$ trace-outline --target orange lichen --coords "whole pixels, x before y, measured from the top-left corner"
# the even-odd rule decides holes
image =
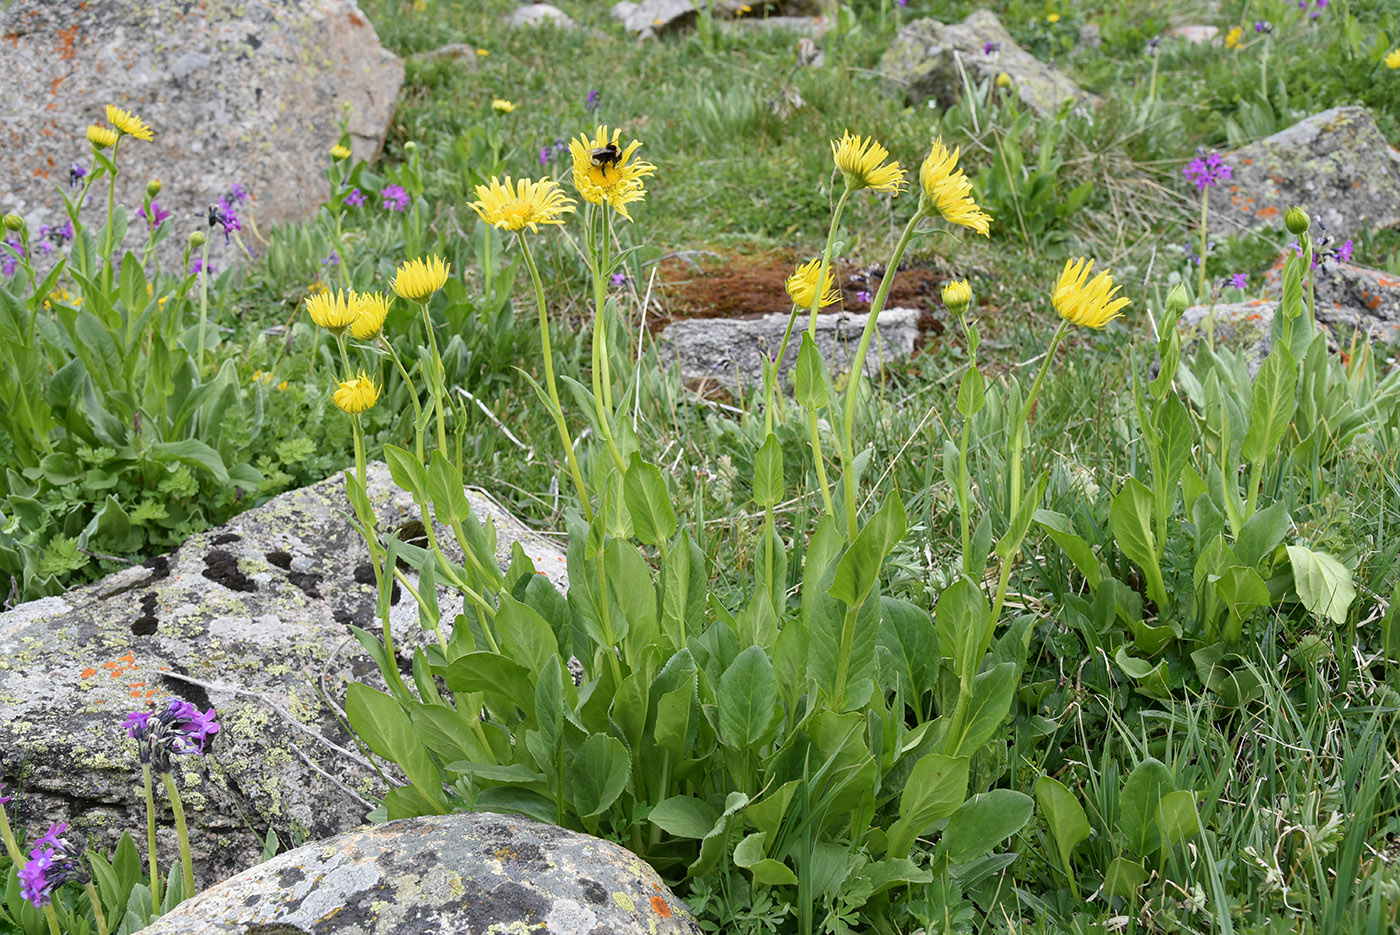
[[[90,668],[85,668],[81,671],[80,676],[83,679],[87,679],[91,678],[97,674],[97,670],[89,667]]]
[[[75,41],[79,26],[75,24],[66,29],[59,31],[58,36],[60,41],[59,52],[60,58],[64,60],[72,60],[75,56]]]
[[[1257,212],[1257,217],[1264,219],[1271,219],[1279,215],[1279,209],[1275,206],[1270,205],[1260,208]]]
[[[650,902],[653,909],[656,913],[664,918],[668,918],[673,914],[665,901],[660,896],[651,898]]]

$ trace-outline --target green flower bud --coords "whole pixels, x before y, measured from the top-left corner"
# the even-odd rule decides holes
[[[404,143],[404,152],[410,156],[417,152],[418,146],[415,141],[410,140]]]
[[[190,248],[198,248],[203,246],[207,239],[204,233],[200,231],[194,231],[189,236],[188,241]]]
[[[942,298],[950,313],[960,316],[966,311],[972,300],[973,294],[969,283],[965,280],[954,280],[946,284],[942,290]]]
[[[1179,283],[1169,293],[1166,300],[1167,313],[1178,318],[1189,305],[1190,297],[1185,285]]]
[[[1287,230],[1298,237],[1308,232],[1310,226],[1310,219],[1307,213],[1299,206],[1294,205],[1286,210],[1284,219]]]
[[[147,182],[146,191],[148,198],[154,198],[158,196],[163,187],[162,182],[157,179],[153,179]]]
[[[4,226],[11,231],[19,232],[25,228],[25,222],[19,215],[12,213],[8,213],[4,215]]]

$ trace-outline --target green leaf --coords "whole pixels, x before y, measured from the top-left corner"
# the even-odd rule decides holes
[[[516,600],[504,591],[500,596],[495,625],[502,650],[506,656],[528,669],[533,681],[537,681],[551,659],[558,659],[558,645],[556,636],[546,619],[531,607]]]
[[[1200,833],[1201,827],[1193,796],[1189,790],[1178,790],[1162,796],[1159,806],[1158,823],[1164,844],[1169,847],[1182,843]]]
[[[952,659],[954,674],[961,680],[970,680],[976,672],[990,639],[993,624],[985,598],[979,588],[964,575],[942,593],[934,610],[940,650]]]
[[[794,393],[798,404],[807,410],[815,410],[827,406],[829,401],[827,386],[828,382],[824,361],[810,334],[804,330],[802,334],[798,358],[794,374]]]
[[[647,816],[650,821],[667,833],[682,838],[701,839],[710,833],[720,818],[720,813],[702,799],[685,795],[678,795],[666,799],[656,805]]]
[[[660,547],[676,532],[677,523],[664,480],[659,469],[656,465],[643,461],[638,453],[633,452],[623,482],[624,499],[632,520],[633,530],[637,539],[648,545]]]
[[[759,646],[751,646],[742,652],[725,671],[718,686],[717,699],[721,739],[733,749],[746,751],[766,743],[776,725],[777,683],[769,657]]]
[[[1252,568],[1256,567],[1281,544],[1292,524],[1292,519],[1286,502],[1280,501],[1259,510],[1244,523],[1233,545],[1236,555],[1242,564]]]
[[[1101,579],[1101,565],[1090,544],[1077,534],[1069,517],[1063,514],[1045,509],[1037,509],[1033,515],[1034,521],[1039,524],[1070,560],[1084,577],[1091,590],[1097,590]]]
[[[383,449],[384,456],[395,484],[412,495],[417,502],[422,503],[427,502],[427,476],[422,464],[412,453],[392,445],[385,445]]]
[[[982,409],[985,403],[985,390],[982,376],[975,366],[970,366],[962,378],[957,398],[957,407],[960,414],[965,418],[969,418]]]
[[[770,432],[755,457],[754,501],[759,507],[767,508],[775,506],[783,499],[783,464],[782,449],[775,435]]]
[[[484,651],[466,653],[453,660],[446,668],[434,667],[435,674],[441,675],[448,687],[455,692],[487,692],[502,700],[521,707],[529,714],[534,699],[534,682],[531,670],[507,656]],[[497,711],[497,715],[506,715],[509,711]]]
[[[923,693],[935,686],[940,662],[938,635],[935,623],[927,611],[907,601],[881,596],[881,619],[878,645],[883,646],[890,654],[905,702],[917,710],[921,708],[919,701]]]
[[[434,450],[427,474],[427,491],[431,499],[435,516],[438,522],[449,527],[463,522],[472,517],[472,511],[464,490],[460,471],[452,465],[440,450]]]
[[[929,754],[918,760],[905,783],[900,800],[899,817],[887,835],[886,857],[907,858],[917,837],[933,822],[952,815],[963,802],[966,796],[970,762],[968,757],[951,757],[938,754]]]
[[[778,860],[763,856],[763,849],[767,836],[764,832],[747,835],[734,850],[733,858],[736,865],[751,872],[756,883],[771,885],[797,885],[799,881],[791,869]]]
[[[1104,895],[1109,898],[1117,897],[1130,898],[1134,896],[1141,885],[1148,879],[1149,875],[1140,864],[1123,857],[1119,857],[1114,859],[1105,875],[1103,890]]]
[[[187,439],[182,441],[155,443],[146,450],[155,460],[166,461],[176,461],[201,468],[222,483],[227,483],[229,479],[223,460],[217,451],[199,440]]]
[[[1265,359],[1254,381],[1250,407],[1250,419],[1241,454],[1250,464],[1262,464],[1268,459],[1274,457],[1291,420],[1295,405],[1295,393],[1297,378],[1297,366],[1292,356],[1279,344]]]
[[[733,816],[745,808],[750,800],[746,794],[737,791],[729,792],[726,798],[725,809],[708,834],[702,839],[699,856],[687,867],[687,878],[693,878],[711,873],[725,854],[725,843]]]
[[[940,843],[951,863],[962,864],[989,852],[1002,841],[1019,831],[1029,820],[1033,810],[1033,800],[1022,793],[1007,789],[997,789],[971,797],[951,816]]]
[[[967,714],[966,725],[960,738],[949,738],[953,745],[947,751],[953,755],[973,754],[991,739],[1009,714],[1018,676],[1018,668],[1015,662],[1004,662],[976,676],[973,681]]]
[[[1005,534],[996,542],[995,553],[1004,560],[1011,560],[1020,548],[1049,481],[1049,470],[1043,472],[1032,487],[1027,490],[1023,499]]]
[[[860,607],[877,584],[881,567],[885,558],[894,546],[904,535],[907,528],[907,519],[902,501],[897,493],[891,493],[879,510],[860,531],[838,564],[829,595],[851,607]]]
[[[1135,478],[1129,477],[1122,489],[1112,500],[1110,508],[1110,524],[1116,543],[1123,554],[1142,568],[1147,578],[1148,596],[1161,608],[1167,607],[1168,601],[1156,555],[1156,544],[1152,524],[1153,496],[1150,490]]]
[[[398,764],[420,795],[439,814],[447,811],[439,772],[413,727],[411,720],[398,701],[361,683],[352,682],[347,690],[346,714],[355,731],[375,753]]]
[[[1154,758],[1147,758],[1137,765],[1126,780],[1120,799],[1120,811],[1118,826],[1125,836],[1128,850],[1136,856],[1147,857],[1158,850],[1162,842],[1158,819],[1160,803],[1165,795],[1175,790],[1175,783],[1170,772],[1162,762]]]
[[[599,815],[613,804],[626,788],[631,764],[626,748],[614,737],[596,733],[590,735],[577,752],[571,765],[569,791],[576,812],[582,817],[587,818]]]
[[[1038,780],[1034,792],[1036,801],[1054,839],[1063,869],[1072,877],[1070,858],[1075,847],[1090,836],[1091,828],[1083,808],[1071,792],[1057,780],[1049,776],[1043,776]]]
[[[1315,552],[1303,546],[1286,546],[1293,571],[1295,591],[1306,608],[1311,612],[1327,617],[1339,626],[1344,624],[1356,593],[1352,581],[1351,572],[1339,560],[1327,553]]]
[[[1227,643],[1237,643],[1242,637],[1243,620],[1258,607],[1269,605],[1272,599],[1267,585],[1259,574],[1252,568],[1235,565],[1226,568],[1215,582],[1216,593],[1228,610],[1227,621],[1221,634]]]

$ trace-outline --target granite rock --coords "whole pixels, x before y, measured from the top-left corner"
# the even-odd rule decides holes
[[[941,107],[950,107],[962,97],[967,82],[994,81],[1005,72],[1013,83],[1010,90],[1023,105],[1040,116],[1053,115],[1067,99],[1085,105],[1097,102],[1095,97],[1082,90],[1069,76],[1040,61],[1017,45],[993,12],[978,9],[958,25],[948,25],[933,19],[917,19],[904,27],[881,59],[880,69],[891,89],[903,92],[912,105],[932,99]],[[988,42],[999,48],[987,53]]]
[[[576,23],[560,9],[548,3],[531,3],[514,8],[506,17],[507,26],[515,28],[549,25],[562,29],[577,29]]]
[[[1273,346],[1272,328],[1277,302],[1254,299],[1235,303],[1217,303],[1212,307],[1205,305],[1191,306],[1184,311],[1179,321],[1184,357],[1189,357],[1198,343],[1206,339],[1209,324],[1213,332],[1214,347],[1242,351],[1250,373],[1254,375]]]
[[[619,845],[515,816],[458,813],[399,820],[303,846],[209,888],[142,930],[141,935],[385,935],[540,933],[546,935],[695,935],[701,932],[684,903],[676,898],[649,866]]]
[[[350,634],[350,624],[379,635],[373,572],[363,540],[350,524],[342,476],[301,490],[288,492],[212,530],[194,535],[174,552],[54,597],[26,603],[0,616],[0,749],[8,753],[0,768],[20,824],[34,833],[57,820],[67,821],[99,851],[112,848],[123,831],[140,832],[144,811],[136,749],[119,725],[126,712],[179,697],[217,712],[222,727],[207,757],[177,758],[176,772],[190,820],[197,878],[207,884],[253,865],[263,848],[258,838],[272,828],[284,842],[326,837],[359,825],[383,786],[325,699],[343,699],[350,680],[382,685],[378,671]],[[557,584],[566,585],[564,554],[525,528],[482,493],[469,489],[469,501],[480,520],[494,519],[502,562],[516,541]],[[396,532],[419,515],[410,497],[395,487],[382,463],[368,470],[368,487],[382,533]],[[390,612],[401,668],[409,668],[414,643],[431,637],[419,628],[416,603],[401,592]],[[168,863],[177,851],[168,809],[161,818],[160,849]],[[458,608],[440,588],[443,614],[450,620]]]
[[[328,194],[328,150],[340,136],[338,121],[347,119],[355,157],[371,159],[381,147],[403,78],[403,63],[380,45],[372,25],[352,0],[88,0],[13,0],[0,6],[8,105],[0,105],[0,210],[23,215],[32,227],[64,224],[63,203],[55,186],[67,184],[71,162],[90,167],[92,159],[84,128],[103,119],[108,103],[137,113],[154,129],[154,143],[125,140],[119,150],[117,197],[134,215],[149,178],[162,179],[161,207],[171,212],[177,235],[166,239],[177,258],[188,232],[200,224],[206,208],[238,182],[254,199],[239,208],[265,231],[270,225],[309,219]],[[84,213],[93,221],[106,213],[106,182],[90,191]],[[216,269],[233,259],[238,251],[217,238]],[[142,221],[132,216],[126,246],[137,250]]]
[[[1282,214],[1292,205],[1301,205],[1316,222],[1321,222],[1332,236],[1344,238],[1364,228],[1381,229],[1400,224],[1400,153],[1385,140],[1368,109],[1347,105],[1316,114],[1280,132],[1225,156],[1232,169],[1232,179],[1209,190],[1211,222],[1247,230],[1282,230]]]
[[[1325,325],[1338,346],[1347,347],[1356,333],[1371,341],[1386,344],[1400,344],[1400,277],[1386,272],[1331,260],[1320,263],[1316,276],[1315,295],[1316,320]],[[1282,296],[1282,270],[1287,256],[1283,256],[1265,274],[1265,294],[1276,300]]]
[[[613,6],[610,13],[612,19],[621,23],[626,31],[645,40],[692,26],[698,15],[698,8],[689,0],[642,0],[636,3],[623,0]]]

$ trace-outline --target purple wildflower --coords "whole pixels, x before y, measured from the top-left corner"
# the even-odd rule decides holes
[[[50,235],[56,244],[61,244],[73,240],[75,236],[72,221],[68,219],[62,227],[54,229]]]
[[[216,271],[212,262],[206,269],[203,263],[203,257],[197,256],[193,258],[189,268],[189,273],[193,275],[198,273],[205,272],[212,274]]]
[[[856,293],[855,298],[859,303],[869,304],[872,298],[871,293],[866,290],[861,290]]]
[[[332,251],[331,254],[322,260],[322,264],[333,267],[340,265],[340,258],[337,251]]]
[[[138,209],[138,215],[147,221],[148,225],[152,231],[158,229],[163,222],[171,216],[170,212],[164,210],[154,199],[151,203],[151,210],[149,216],[144,205]]]
[[[365,197],[358,187],[354,187],[346,196],[344,200],[345,204],[351,207],[361,207],[366,201]]]
[[[569,147],[567,142],[560,138],[556,138],[554,145],[554,153],[557,154],[567,151]]]
[[[238,183],[234,183],[230,188],[226,199],[231,202],[238,202],[249,201],[251,196],[245,187]]]
[[[70,187],[77,187],[80,180],[86,177],[87,173],[86,169],[77,163],[73,161],[70,165]]]
[[[988,41],[984,43],[984,55],[990,55],[1000,50],[1001,46],[999,42]]]
[[[1272,23],[1266,20],[1257,20],[1254,24],[1254,31],[1257,33],[1271,33],[1273,29]]]
[[[19,258],[26,256],[22,243],[14,238],[9,238],[0,243],[0,271],[6,278],[14,276],[19,264]]]
[[[41,224],[38,230],[35,246],[39,253],[46,256],[54,251],[56,245],[48,238],[52,229],[48,224]]]
[[[1354,249],[1354,245],[1352,239],[1347,239],[1335,252],[1336,258],[1342,262],[1350,262]]]
[[[207,214],[208,225],[211,229],[218,224],[222,228],[225,238],[226,246],[230,241],[231,232],[242,230],[236,214],[226,200],[221,198],[218,204],[210,205]]]
[[[203,754],[207,752],[208,740],[221,729],[215,720],[215,709],[202,713],[192,703],[178,699],[171,699],[169,707],[162,712],[138,711],[130,713],[123,723],[130,738],[137,740],[140,761],[163,773],[170,771],[172,755]]]
[[[896,0],[897,5],[901,7],[906,7],[908,4],[908,0]]]
[[[382,204],[383,208],[391,211],[402,212],[406,210],[410,202],[410,197],[404,188],[396,184],[388,184],[381,190]]]
[[[1241,273],[1231,274],[1228,280],[1230,286],[1238,290],[1242,291],[1247,288],[1248,279],[1246,274]]]
[[[547,166],[550,156],[550,148],[546,146],[541,148],[540,153],[540,161],[542,166]]]
[[[1182,171],[1189,181],[1193,182],[1200,192],[1222,181],[1230,180],[1232,176],[1232,168],[1219,153],[1212,153],[1206,156],[1203,151],[1198,150],[1198,156],[1185,166]]]
[[[24,867],[18,871],[22,897],[36,907],[48,906],[54,892],[65,883],[72,881],[81,885],[89,882],[91,878],[84,865],[81,849],[62,838],[69,826],[60,822],[52,825],[48,833],[37,840]]]
[[[587,96],[585,103],[585,111],[591,113],[597,110],[600,105],[600,90],[590,90]]]
[[[622,287],[627,281],[627,275],[623,272],[617,272],[611,275],[611,282],[614,287]]]
[[[6,805],[11,801],[11,797],[3,795],[3,783],[0,783],[0,806]]]

